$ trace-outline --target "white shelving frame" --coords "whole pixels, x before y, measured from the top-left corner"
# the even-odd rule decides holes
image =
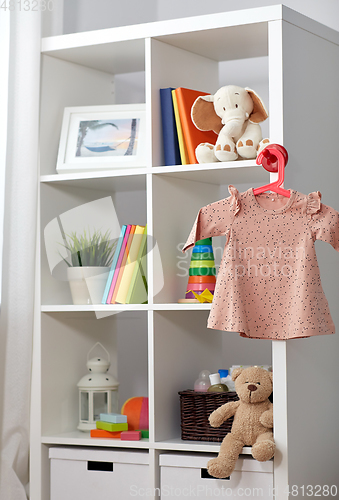
[[[194,379],[202,364],[222,364],[229,351],[236,352],[242,350],[249,361],[258,364],[261,350],[264,360],[272,363],[274,372],[274,428],[277,450],[274,465],[275,499],[286,499],[288,485],[314,484],[313,477],[320,465],[310,458],[312,447],[308,441],[295,439],[302,426],[295,421],[298,414],[298,396],[301,390],[312,396],[310,388],[293,385],[301,359],[303,372],[311,376],[319,343],[312,339],[307,346],[308,360],[303,359],[304,342],[266,341],[241,341],[233,334],[210,334],[210,346],[204,346],[205,330],[204,325],[211,305],[179,304],[175,301],[184,293],[185,280],[171,277],[176,263],[173,249],[166,250],[171,242],[184,242],[200,206],[227,195],[226,184],[241,186],[260,185],[267,181],[267,173],[252,160],[218,164],[163,167],[159,88],[184,86],[213,92],[223,84],[235,82],[220,81],[219,62],[265,57],[268,61],[267,86],[269,98],[269,136],[271,141],[284,144],[289,151],[290,161],[286,173],[286,184],[301,191],[323,189],[335,205],[333,181],[315,173],[319,187],[305,181],[304,155],[313,175],[321,158],[331,176],[335,174],[329,163],[332,158],[331,150],[304,151],[318,138],[321,122],[329,113],[317,108],[319,125],[305,123],[304,116],[290,105],[293,81],[300,100],[304,83],[298,73],[305,72],[314,90],[322,79],[336,81],[339,64],[333,64],[333,57],[339,62],[339,33],[280,5],[268,7],[45,38],[42,42],[41,147],[41,172],[40,183],[41,229],[56,213],[81,203],[113,193],[120,209],[130,221],[139,210],[133,208],[133,199],[148,225],[148,232],[158,241],[164,270],[165,286],[157,296],[153,295],[154,269],[153,252],[148,253],[149,301],[147,305],[105,306],[73,306],[63,284],[56,284],[48,273],[41,236],[38,243],[38,259],[33,367],[31,446],[31,499],[49,499],[49,474],[48,447],[57,445],[113,447],[148,449],[150,457],[150,487],[159,487],[160,477],[158,459],[161,450],[205,452],[217,452],[220,444],[185,441],[180,440],[177,407],[171,409],[171,402],[178,399],[176,392]],[[147,326],[141,335],[147,344],[146,374],[150,409],[150,438],[139,442],[91,439],[76,431],[59,432],[52,429],[63,428],[62,418],[57,416],[46,422],[46,384],[54,388],[57,384],[57,371],[49,371],[52,347],[64,341],[68,331],[73,350],[79,337],[81,352],[98,337],[91,335],[90,325],[96,320],[101,335],[123,327],[130,335],[138,320]],[[130,72],[144,83],[147,123],[148,159],[146,168],[79,174],[55,174],[56,154],[63,106],[120,103],[113,83]],[[298,66],[297,53],[302,51],[305,40],[312,45],[315,59],[329,75],[313,74],[309,61]],[[324,450],[322,456],[327,484],[334,480],[335,452],[327,460]],[[323,280],[332,296],[339,291],[334,272]],[[335,141],[335,116],[331,114],[326,138]],[[178,371],[170,373],[168,361],[176,361],[175,349],[182,349],[183,355],[178,357]],[[118,333],[111,342],[116,360],[120,355]],[[122,313],[103,320],[95,319],[95,312]],[[322,356],[331,356],[335,340],[321,349]],[[307,464],[299,475],[297,463],[307,456]],[[330,95],[334,103],[339,101],[330,85]],[[121,200],[121,193],[128,197],[130,208]],[[297,138],[292,133],[297,122],[300,131]],[[320,418],[321,410],[312,408],[315,418]],[[322,384],[312,378],[312,382],[320,391]],[[77,333],[82,327],[86,333],[82,338]],[[317,448],[326,449],[316,437]],[[184,363],[183,356],[197,358]],[[332,357],[325,377],[334,365]],[[338,326],[338,311],[332,315]],[[195,355],[188,356],[191,344]],[[161,223],[162,218],[166,223],[166,234]],[[61,404],[63,395],[55,396]],[[121,343],[124,357],[127,350]],[[332,59],[326,60],[327,50]]]

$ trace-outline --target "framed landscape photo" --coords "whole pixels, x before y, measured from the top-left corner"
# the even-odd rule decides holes
[[[125,105],[91,106],[81,107],[66,107],[64,111],[56,169],[58,173],[84,172],[115,169],[123,169],[129,167],[146,167],[146,143],[145,104],[127,104]]]

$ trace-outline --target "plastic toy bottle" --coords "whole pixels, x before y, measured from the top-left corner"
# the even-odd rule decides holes
[[[208,388],[208,392],[228,392],[228,388],[225,384],[221,383],[220,374],[218,373],[214,373],[209,376],[211,382],[211,386]]]
[[[199,373],[199,378],[195,381],[194,386],[194,391],[199,392],[207,392],[207,391],[211,384],[209,379],[210,373],[208,370],[204,370]]]
[[[220,375],[221,381],[221,383],[225,384],[228,387],[229,391],[235,391],[235,385],[230,374],[229,375],[229,370],[223,369],[219,369],[218,371]]]

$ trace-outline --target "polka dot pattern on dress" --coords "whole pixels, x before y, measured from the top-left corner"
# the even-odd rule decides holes
[[[219,270],[210,314],[208,320],[208,328],[240,333],[242,337],[269,339],[287,339],[329,334],[333,334],[335,330],[326,298],[321,285],[319,269],[314,245],[315,239],[327,242],[339,252],[339,212],[321,203],[321,193],[315,192],[307,195],[291,190],[290,199],[280,195],[264,194],[255,197],[252,188],[241,194],[235,187],[229,186],[230,197],[216,202],[201,208],[183,250],[191,248],[197,240],[215,236],[226,235],[226,242]]]

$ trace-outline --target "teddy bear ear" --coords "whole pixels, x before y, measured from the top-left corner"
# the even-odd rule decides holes
[[[208,131],[212,130],[218,135],[222,127],[222,123],[220,117],[215,113],[214,106],[214,96],[210,95],[204,96],[199,96],[195,101],[192,106],[191,111],[191,117],[193,122],[198,129],[202,131]]]
[[[232,380],[235,381],[238,376],[242,373],[243,369],[244,368],[237,368],[233,370],[232,375]]]
[[[249,118],[249,121],[253,123],[259,123],[267,119],[268,117],[268,113],[264,104],[260,97],[256,94],[256,92],[249,88],[245,88],[245,89],[248,93],[252,99],[254,105],[253,110]]]

